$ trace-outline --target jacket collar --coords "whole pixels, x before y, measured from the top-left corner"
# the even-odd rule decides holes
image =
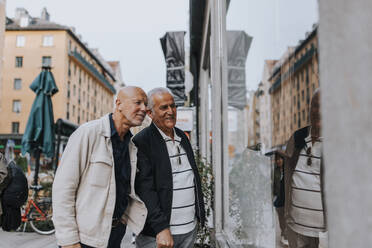
[[[107,114],[105,115],[98,120],[101,122],[101,128],[100,132],[103,136],[108,138],[111,137],[111,129],[110,125],[109,114]]]

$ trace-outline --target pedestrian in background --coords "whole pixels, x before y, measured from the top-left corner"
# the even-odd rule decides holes
[[[114,113],[106,115],[99,119],[88,122],[79,127],[71,136],[66,147],[56,174],[53,186],[53,220],[56,231],[57,244],[65,248],[93,247],[98,248],[119,248],[128,223],[131,230],[137,234],[141,231],[145,223],[147,211],[144,204],[135,193],[134,186],[136,171],[136,158],[137,150],[132,141],[132,135],[129,128],[140,125],[146,116],[147,97],[143,90],[137,87],[128,86],[119,91],[115,104]]]
[[[284,245],[288,245],[287,237],[286,232],[286,224],[284,216],[285,191],[284,168],[284,161],[283,152],[277,150],[274,154],[274,172],[273,193],[274,199],[273,204],[276,210],[278,217],[280,229],[281,239],[281,243]]]
[[[203,196],[201,189],[201,182],[191,145],[185,133],[176,127],[177,111],[173,96],[167,88],[155,88],[148,93],[149,105],[148,115],[153,119],[151,125],[140,132],[134,137],[134,141],[138,148],[138,173],[136,183],[136,190],[145,203],[148,210],[148,215],[144,229],[136,240],[136,247],[141,248],[170,247],[181,248],[192,248],[195,242],[198,220],[203,226],[205,219],[205,214]]]
[[[1,218],[3,213],[2,208],[2,201],[1,196],[3,191],[8,184],[8,182],[6,181],[8,177],[7,177],[9,172],[8,171],[7,161],[2,153],[0,153],[0,227],[1,225]]]
[[[287,233],[290,248],[318,248],[319,244],[319,234],[325,231],[325,207],[323,199],[324,196],[322,147],[321,126],[320,99],[320,91],[316,90],[311,100],[310,113],[310,126],[297,130],[292,136],[288,142],[286,150],[285,171],[285,216],[287,223]]]

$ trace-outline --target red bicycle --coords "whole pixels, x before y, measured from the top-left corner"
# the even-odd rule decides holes
[[[26,229],[27,223],[29,223],[32,229],[36,232],[40,234],[45,235],[54,234],[55,230],[52,219],[52,213],[53,215],[52,206],[52,197],[43,195],[44,196],[39,196],[39,192],[44,188],[40,185],[33,185],[29,188],[33,190],[32,198],[31,196],[26,204],[22,209],[21,219],[23,223],[23,233]]]

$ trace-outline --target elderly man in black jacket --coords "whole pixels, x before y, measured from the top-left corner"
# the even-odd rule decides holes
[[[177,111],[173,96],[167,88],[155,88],[148,93],[149,107],[148,114],[152,119],[151,125],[143,130],[135,136],[134,141],[138,148],[138,172],[136,180],[136,191],[145,203],[148,210],[148,214],[145,226],[141,234],[137,237],[136,246],[142,248],[153,247],[161,247],[192,248],[196,237],[197,227],[197,221],[204,225],[205,213],[201,183],[190,142],[182,130],[175,127]]]

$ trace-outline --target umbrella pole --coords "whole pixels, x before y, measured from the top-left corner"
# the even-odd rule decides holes
[[[35,186],[38,185],[38,176],[40,164],[40,149],[37,148],[35,152],[35,169],[34,180],[34,184]]]

